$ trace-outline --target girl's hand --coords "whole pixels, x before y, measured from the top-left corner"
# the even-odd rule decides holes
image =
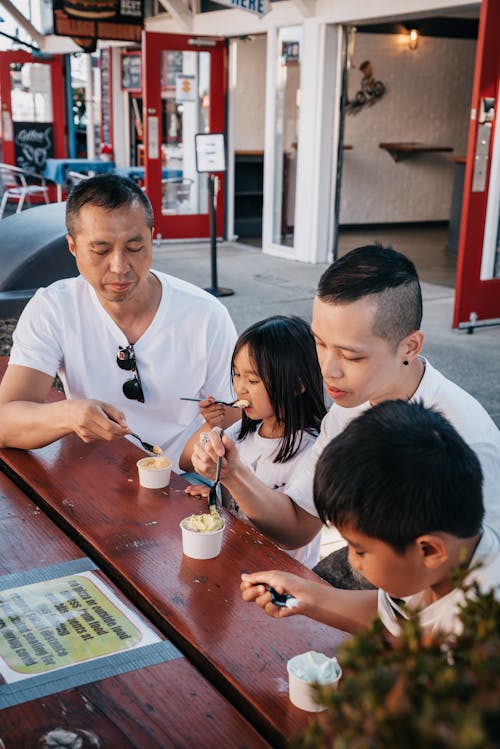
[[[202,417],[211,428],[224,426],[225,414],[225,407],[223,404],[215,402],[215,398],[213,396],[209,396],[208,398],[199,402],[199,408]]]
[[[250,602],[254,602],[264,610],[266,614],[274,618],[282,618],[298,614],[306,614],[307,608],[311,595],[307,581],[294,574],[277,571],[265,571],[248,574],[242,573],[240,586],[243,600]],[[266,589],[266,585],[273,587],[278,593],[291,595],[298,600],[298,605],[292,608],[277,606],[272,603],[271,593]]]
[[[187,494],[198,497],[203,498],[208,498],[210,490],[210,487],[205,484],[198,484],[194,485],[190,485],[183,491]]]

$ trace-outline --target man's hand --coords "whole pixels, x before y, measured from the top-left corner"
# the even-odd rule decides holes
[[[223,456],[221,468],[221,482],[233,472],[240,463],[236,445],[229,437],[223,436],[221,440],[219,429],[214,429],[209,432],[202,432],[198,440],[193,447],[192,460],[192,464],[195,471],[206,478],[215,479],[215,471],[218,457]]]
[[[69,421],[68,425],[80,438],[85,443],[100,439],[108,441],[123,437],[131,432],[121,411],[110,404],[96,400],[71,400],[67,400],[69,415]]]

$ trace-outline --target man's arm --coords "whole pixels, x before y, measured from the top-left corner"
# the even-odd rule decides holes
[[[277,571],[265,571],[242,575],[242,596],[245,601],[253,601],[262,608],[266,614],[274,618],[284,618],[292,615],[301,614],[325,624],[353,634],[370,624],[377,614],[378,591],[374,590],[356,591],[337,589],[322,581],[305,580],[294,574]],[[297,606],[293,608],[275,606],[271,601],[271,593],[266,589],[265,584],[272,586],[279,594],[289,594],[297,599]]]
[[[45,403],[54,378],[38,370],[18,365],[9,365],[0,385],[0,447],[14,447],[24,449],[32,449],[46,445],[73,431],[85,442],[100,439],[110,440],[130,433],[125,420],[124,414],[113,406],[96,400],[63,400],[52,403]]]
[[[257,478],[253,472],[240,462],[237,447],[233,441],[224,436],[221,441],[218,432],[212,431],[210,435],[210,443],[204,446],[198,443],[194,445],[192,460],[195,471],[213,480],[215,473],[215,465],[219,454],[224,456],[221,473],[221,482],[231,494],[238,504],[241,510],[258,529],[283,548],[294,549],[306,545],[315,537],[322,527],[321,520],[307,512],[299,506],[287,495],[269,488]]]

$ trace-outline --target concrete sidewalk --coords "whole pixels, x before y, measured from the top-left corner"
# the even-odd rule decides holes
[[[255,321],[274,314],[297,314],[310,322],[313,300],[318,280],[327,264],[311,265],[263,254],[260,249],[239,243],[221,242],[217,245],[218,263],[218,286],[234,289],[234,296],[221,298],[221,302],[227,307],[239,333]],[[422,286],[424,302],[423,330],[426,334],[424,353],[439,370],[477,398],[500,427],[500,326],[479,329],[471,336],[451,329],[454,299],[454,289],[423,282]],[[164,242],[154,246],[153,267],[189,281],[202,288],[210,286],[211,280],[209,243],[171,244]]]

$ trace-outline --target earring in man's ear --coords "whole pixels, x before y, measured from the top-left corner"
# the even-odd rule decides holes
[[[409,365],[409,361],[408,360],[404,360],[403,363],[404,366],[408,366]]]

